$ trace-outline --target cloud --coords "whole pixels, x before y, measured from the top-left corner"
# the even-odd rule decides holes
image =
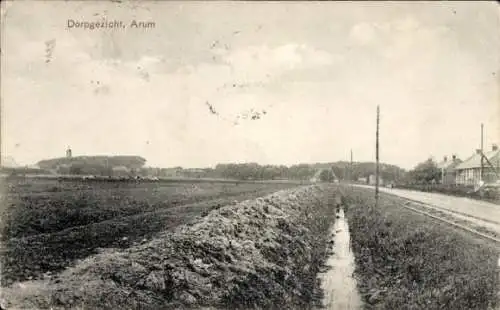
[[[421,26],[418,20],[411,16],[406,16],[405,18],[397,19],[392,22],[390,26],[391,27],[396,31],[409,32],[418,30]]]
[[[363,45],[369,44],[375,39],[376,35],[376,29],[372,25],[365,22],[354,25],[351,29],[349,35],[350,40],[358,44]]]
[[[423,24],[417,19],[410,14],[404,17],[395,19],[385,22],[376,22],[370,23],[364,22],[353,25],[349,33],[349,40],[352,44],[366,48],[370,48],[374,52],[387,59],[408,61],[408,57],[420,56],[433,53],[435,48],[445,35],[449,34],[448,28],[444,26],[430,26]]]
[[[256,45],[232,49],[213,48],[212,52],[221,58],[222,62],[205,62],[181,67],[171,75],[183,81],[183,85],[188,89],[191,105],[205,108],[207,100],[219,113],[219,118],[225,118],[232,124],[237,121],[237,116],[244,112],[253,110],[258,111],[266,110],[276,103],[276,99],[264,100],[268,94],[275,91],[274,87],[288,83],[286,75],[292,73],[300,75],[304,75],[303,69],[313,72],[335,64],[339,61],[339,57],[326,51],[318,49],[308,45],[292,43],[272,47],[265,45]]]
[[[258,81],[267,77],[280,75],[288,71],[318,67],[331,65],[338,61],[338,57],[326,51],[317,49],[303,44],[292,43],[274,47],[270,47],[265,45],[257,46],[251,46],[234,50],[227,53],[223,58],[226,63],[230,66],[236,78],[240,78],[249,81]]]

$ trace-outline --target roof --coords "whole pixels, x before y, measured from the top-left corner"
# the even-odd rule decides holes
[[[463,162],[457,166],[456,167],[455,169],[460,170],[474,168],[480,168],[481,166],[481,155],[476,153]],[[497,165],[497,161],[499,161],[500,159],[500,150],[486,152],[484,152],[486,158],[494,165]],[[487,165],[486,160],[483,164]]]
[[[444,161],[442,161],[436,165],[440,169],[442,169],[449,170],[454,168],[463,162],[460,159],[456,158],[455,159]]]

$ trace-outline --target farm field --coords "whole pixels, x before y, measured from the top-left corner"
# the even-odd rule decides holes
[[[267,308],[319,309],[328,295],[333,303],[344,298],[343,291],[325,292],[320,275],[328,271],[326,264],[328,258],[341,249],[335,238],[342,230],[333,225],[341,222],[338,212],[341,206],[349,223],[350,249],[354,255],[354,276],[361,301],[360,309],[494,309],[498,306],[497,293],[500,287],[497,266],[500,251],[498,245],[401,207],[408,201],[404,198],[382,193],[376,208],[372,190],[325,183],[298,187],[292,184],[237,184],[200,182],[195,184],[124,183],[101,185],[69,183],[11,185],[4,198],[12,203],[5,214],[20,216],[4,230],[10,237],[4,239],[4,254],[2,258],[2,303],[10,308],[65,309],[69,308],[130,309],[189,308],[230,309]],[[63,199],[70,218],[77,208],[84,209],[83,214],[95,212],[94,223],[83,217],[67,226],[64,213],[52,205]],[[51,220],[59,225],[59,231],[37,225],[44,207],[58,216]],[[26,202],[39,201],[35,206]],[[57,190],[43,191],[56,186]],[[97,186],[93,190],[83,186]]]
[[[25,281],[3,288],[2,303],[9,308],[66,309],[70,308],[101,309],[179,309],[207,307],[211,309],[285,308],[298,309],[310,309],[320,304],[322,293],[317,276],[328,254],[329,230],[335,221],[336,207],[340,200],[333,185],[323,184],[281,190],[262,197],[212,209],[206,216],[195,218],[190,222],[158,233],[149,240],[121,249],[107,249],[86,258],[52,277],[33,281]]]
[[[2,243],[2,286],[17,281],[48,277],[57,272],[90,255],[98,253],[102,248],[126,248],[138,243],[145,242],[159,232],[168,231],[197,217],[206,215],[210,210],[239,201],[258,197],[285,188],[297,186],[293,184],[267,184],[202,182],[190,183],[185,182],[151,183],[107,182],[102,183],[90,182],[25,179],[9,181],[3,188],[1,213]]]

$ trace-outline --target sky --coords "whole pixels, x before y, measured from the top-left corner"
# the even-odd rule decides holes
[[[69,145],[75,155],[136,155],[145,157],[148,166],[210,167],[218,163],[245,162],[292,165],[297,163],[348,160],[352,149],[355,161],[375,161],[376,106],[380,105],[380,161],[410,168],[432,155],[438,160],[454,154],[465,160],[480,146],[480,124],[484,123],[485,148],[500,142],[500,10],[496,2],[196,2],[179,2],[18,1],[2,2],[1,65],[1,156],[12,156],[18,164],[32,164],[42,159],[64,156]],[[68,28],[68,20],[90,22],[103,20],[124,22],[125,27],[100,29]],[[154,22],[154,28],[131,28],[132,20]]]

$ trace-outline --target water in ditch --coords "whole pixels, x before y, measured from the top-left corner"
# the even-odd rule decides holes
[[[356,280],[353,276],[355,264],[354,259],[354,255],[350,247],[350,238],[348,224],[344,214],[343,210],[339,210],[337,219],[331,231],[334,243],[333,248],[333,253],[328,259],[326,263],[327,271],[320,275],[324,295],[323,304],[326,310],[354,310],[361,309],[362,303],[357,287]]]

